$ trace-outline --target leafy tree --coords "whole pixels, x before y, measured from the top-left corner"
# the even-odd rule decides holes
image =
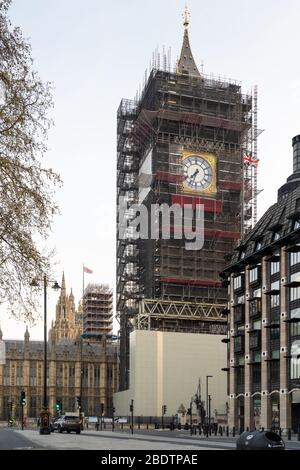
[[[35,277],[39,278],[49,270],[51,254],[46,252],[42,246],[50,231],[53,215],[59,211],[53,198],[55,186],[61,184],[60,176],[51,169],[43,168],[41,161],[47,149],[45,144],[48,131],[52,123],[48,116],[49,109],[53,106],[50,84],[42,82],[33,68],[30,45],[25,41],[19,28],[13,28],[7,15],[11,0],[0,0],[0,302],[8,302],[10,312],[15,316],[30,319],[34,318],[34,308],[36,304],[36,293],[30,287],[30,282]]]

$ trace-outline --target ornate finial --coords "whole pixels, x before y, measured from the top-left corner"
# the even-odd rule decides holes
[[[188,29],[190,17],[190,13],[188,9],[187,2],[185,5],[185,10],[182,16],[183,16],[183,20],[184,20],[183,24],[185,29]]]

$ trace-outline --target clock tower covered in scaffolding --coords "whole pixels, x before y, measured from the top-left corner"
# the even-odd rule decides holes
[[[117,113],[117,205],[121,198],[126,201],[127,209],[125,217],[129,224],[133,214],[130,208],[133,204],[142,204],[150,210],[150,204],[191,205],[195,211],[200,203],[204,208],[204,247],[200,250],[186,250],[185,239],[177,239],[174,235],[182,228],[176,225],[176,219],[170,219],[170,239],[138,239],[132,236],[129,229],[126,237],[117,236],[117,315],[120,325],[120,366],[119,389],[124,390],[128,388],[129,374],[129,335],[132,330],[139,329],[193,333],[225,334],[227,329],[226,305],[227,299],[227,285],[220,281],[219,274],[226,266],[226,255],[232,251],[245,231],[252,227],[256,213],[256,181],[257,161],[255,140],[258,134],[256,127],[256,93],[243,94],[239,82],[206,75],[198,69],[191,50],[189,38],[189,14],[186,8],[183,17],[184,34],[181,52],[175,67],[171,69],[169,57],[155,53],[142,90],[134,100],[122,99]],[[117,223],[121,217],[118,212]]]

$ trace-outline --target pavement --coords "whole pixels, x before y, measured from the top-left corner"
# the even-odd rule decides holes
[[[172,450],[176,451],[193,450],[235,450],[237,437],[215,436],[204,437],[197,435],[190,436],[189,431],[173,431],[173,432],[162,430],[135,430],[133,436],[129,430],[117,431],[113,432],[108,430],[98,431],[89,429],[85,429],[80,435],[63,433],[52,433],[49,435],[40,435],[37,429],[31,429],[21,430],[2,427],[0,430],[0,450],[15,450],[99,450]],[[295,440],[289,441],[284,438],[287,449],[291,449],[300,450],[300,442]]]

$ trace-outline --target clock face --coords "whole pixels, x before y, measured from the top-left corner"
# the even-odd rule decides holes
[[[211,185],[213,177],[212,168],[209,162],[205,159],[200,156],[192,155],[183,160],[183,168],[184,180],[187,186],[195,190],[203,190],[207,188]]]

